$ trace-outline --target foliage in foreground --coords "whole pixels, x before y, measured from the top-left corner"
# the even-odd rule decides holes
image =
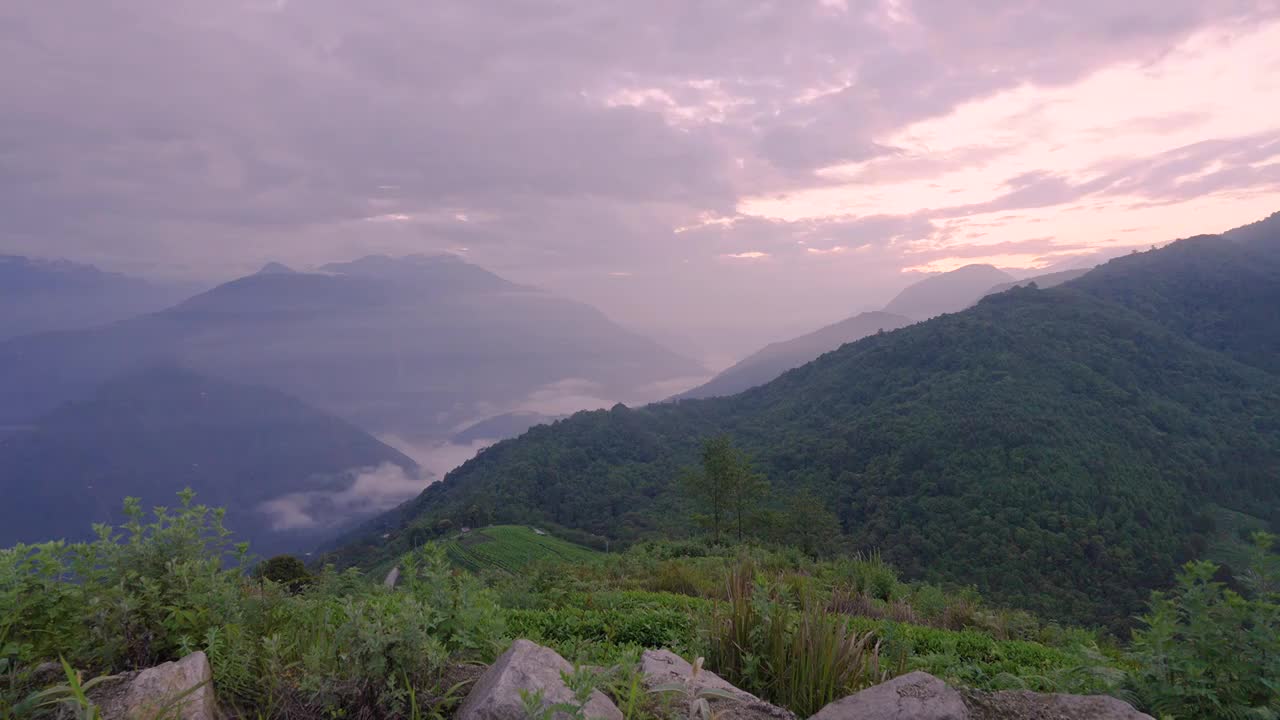
[[[1132,688],[1143,705],[1159,715],[1183,718],[1227,718],[1246,717],[1271,719],[1280,717],[1280,591],[1280,573],[1275,572],[1275,557],[1268,554],[1273,538],[1259,533],[1252,597],[1244,597],[1213,580],[1217,567],[1207,562],[1189,563],[1180,574],[1176,587],[1167,593],[1154,593],[1149,612],[1142,617],[1143,628],[1134,632]]]
[[[474,577],[453,571],[440,548],[426,547],[404,560],[402,589],[392,592],[366,581],[356,573],[325,574],[303,589],[244,574],[245,549],[241,546],[232,564],[221,512],[192,504],[189,492],[176,512],[157,508],[155,520],[145,524],[136,502],[128,503],[129,520],[122,534],[100,526],[98,541],[80,544],[49,543],[0,551],[0,648],[7,668],[1,706],[14,707],[31,688],[31,670],[37,661],[60,657],[91,674],[108,674],[157,664],[199,649],[208,653],[222,701],[267,717],[367,711],[381,717],[405,716],[415,688],[431,696],[454,663],[492,659],[504,636],[502,615],[491,593]]]
[[[605,674],[574,675],[612,696],[629,720],[651,720],[700,709],[707,699],[674,692],[646,693],[636,667],[642,649],[667,647],[756,694],[805,715],[848,693],[907,670],[924,669],[956,685],[977,688],[1115,694],[1167,719],[1276,718],[1280,670],[1280,562],[1261,534],[1238,593],[1214,581],[1211,565],[1188,564],[1175,590],[1155,595],[1129,650],[1110,645],[1104,635],[1044,623],[1024,612],[986,606],[973,590],[905,582],[877,555],[818,561],[796,548],[728,547],[697,541],[644,544],[620,554],[577,553],[571,561],[554,552],[514,573],[491,567],[479,576],[452,567],[444,546],[426,545],[400,559],[402,583],[393,591],[353,571],[312,573],[288,558],[274,558],[245,574],[246,549],[232,547],[218,512],[195,504],[187,493],[180,507],[144,523],[136,501],[128,504],[131,520],[120,530],[102,527],[95,543],[22,546],[0,552],[0,720],[24,719],[66,702],[85,710],[75,690],[92,684],[90,678],[162,662],[202,648],[213,664],[219,698],[237,715],[267,718],[444,718],[465,691],[458,672],[461,663],[489,661],[511,638],[524,637],[551,646],[572,662],[613,668]],[[62,657],[81,671],[72,683],[42,690],[33,680],[35,664]]]

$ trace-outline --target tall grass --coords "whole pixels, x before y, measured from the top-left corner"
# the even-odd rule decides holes
[[[716,604],[707,627],[708,666],[738,686],[806,717],[815,713],[825,705],[858,690],[887,679],[892,672],[881,664],[880,644],[874,631],[859,632],[851,630],[846,617],[829,613],[811,592],[803,589],[797,599],[757,575],[753,562],[743,560],[728,575],[726,601]]]

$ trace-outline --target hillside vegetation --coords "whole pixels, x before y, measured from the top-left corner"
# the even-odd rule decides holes
[[[451,562],[470,571],[495,570],[509,572],[520,572],[537,563],[546,562],[578,562],[587,561],[599,555],[597,551],[559,539],[525,526],[494,526],[468,532],[455,537],[444,545],[445,551]]]
[[[806,717],[839,697],[912,670],[925,670],[960,687],[1116,694],[1157,715],[1179,718],[1273,717],[1280,707],[1273,691],[1280,672],[1280,565],[1261,555],[1272,538],[1260,535],[1244,596],[1222,588],[1208,564],[1188,564],[1173,592],[1153,595],[1130,645],[990,604],[972,590],[905,581],[875,554],[816,561],[793,547],[721,546],[702,541],[640,544],[619,555],[575,551],[579,560],[546,557],[515,572],[493,569],[472,573],[451,568],[449,544],[429,543],[396,558],[402,579],[394,590],[353,570],[310,572],[295,559],[280,556],[244,572],[253,562],[221,525],[222,513],[200,505],[185,491],[176,508],[145,516],[135,499],[126,503],[128,521],[87,544],[46,543],[0,550],[0,719],[28,720],[71,708],[85,718],[93,715],[68,684],[43,689],[39,663],[59,657],[81,672],[79,681],[148,666],[200,650],[208,655],[220,704],[230,718],[449,718],[478,672],[475,663],[490,662],[515,637],[548,644],[575,663],[608,668],[589,680],[613,698],[628,720],[674,720],[688,715],[644,690],[637,659],[646,648],[669,648],[689,658],[705,657],[709,668],[737,685]],[[495,546],[533,548],[527,528],[492,528]]]
[[[1121,304],[1111,298],[1123,291],[1093,277],[1098,272],[1128,286],[1167,288],[1162,294],[1213,297],[1212,287],[1165,278],[1200,272],[1201,255],[1183,249],[1209,240],[1195,239],[1117,261],[1062,287],[1046,290],[1019,288],[987,298],[971,309],[852,343],[761,387],[727,398],[584,413],[485,451],[369,530],[392,535],[388,544],[353,541],[337,559],[362,564],[404,549],[408,530],[484,507],[499,522],[554,523],[621,540],[693,531],[693,515],[679,478],[707,438],[727,432],[774,488],[754,532],[771,537],[783,527],[789,499],[811,497],[838,521],[822,546],[827,551],[876,548],[909,576],[976,585],[986,594],[1051,616],[1125,627],[1151,589],[1166,586],[1181,563],[1202,553],[1214,529],[1207,503],[1262,513],[1272,523],[1280,509],[1280,385],[1276,377],[1184,334],[1197,301]],[[1280,335],[1248,329],[1275,323],[1274,312],[1259,312],[1260,304],[1280,287],[1280,273],[1261,274],[1252,254],[1273,252],[1277,220],[1254,232],[1248,252],[1223,254],[1252,265],[1215,317],[1221,334],[1258,353]]]

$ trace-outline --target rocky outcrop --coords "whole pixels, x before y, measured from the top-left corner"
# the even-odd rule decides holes
[[[210,666],[204,652],[195,652],[175,662],[169,662],[137,672],[121,675],[96,687],[90,694],[90,698],[100,710],[103,720],[137,720],[141,718],[163,717],[167,720],[217,720],[217,707]]]
[[[1046,694],[1021,691],[990,692],[958,691],[934,676],[921,672],[912,672],[831,703],[814,715],[812,720],[1153,720],[1149,716],[1139,712],[1120,700],[1106,696],[1089,696]]]
[[[1088,696],[1057,694],[1046,694],[1023,691],[1007,691],[993,693],[965,692],[965,699],[970,711],[970,720],[1153,720],[1150,716],[1139,712],[1123,701],[1107,696]]]
[[[936,677],[922,672],[911,672],[829,704],[813,716],[813,720],[969,720],[968,711],[961,694]]]
[[[679,684],[685,688],[683,697],[668,698],[675,703],[686,702],[698,697],[702,690],[709,689],[733,695],[736,699],[706,696],[717,720],[795,720],[796,716],[788,710],[770,704],[738,688],[711,672],[700,668],[695,672],[692,664],[668,650],[648,650],[642,656],[641,669],[650,688]]]
[[[572,666],[554,651],[525,640],[518,640],[479,678],[453,720],[527,720],[520,691],[543,692],[544,706],[572,701],[573,695],[562,679],[560,674],[572,672]],[[602,692],[595,691],[583,709],[588,720],[622,720],[622,713]],[[568,716],[559,712],[556,719],[563,720]]]

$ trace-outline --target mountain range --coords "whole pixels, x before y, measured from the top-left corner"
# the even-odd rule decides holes
[[[106,272],[92,266],[61,260],[55,261],[0,255],[0,341],[13,337],[35,333],[81,329],[109,323],[164,308],[198,291],[197,286],[183,283],[165,283]]]
[[[675,400],[728,396],[771,381],[788,370],[799,367],[840,346],[878,332],[894,330],[915,322],[909,318],[885,312],[862,313],[790,340],[773,343],[718,374],[708,382],[676,396]]]
[[[197,502],[228,509],[227,522],[239,538],[251,541],[254,552],[305,551],[360,519],[389,508],[425,485],[413,460],[356,427],[273,390],[231,383],[172,368],[148,368],[107,382],[82,399],[69,403],[0,439],[0,477],[4,482],[5,503],[0,503],[0,546],[54,539],[87,539],[93,522],[122,523],[124,497],[140,497],[143,510],[177,504],[176,493],[187,486],[196,491]]]
[[[21,424],[83,396],[111,378],[160,363],[285,392],[372,431],[443,437],[463,420],[507,411],[541,388],[569,379],[588,384],[602,397],[630,397],[647,384],[703,374],[701,366],[617,325],[594,308],[513,283],[453,256],[370,257],[303,273],[276,265],[204,292],[167,309],[94,328],[14,338],[0,344],[0,425]]]
[[[990,292],[996,286],[1016,281],[1012,275],[993,266],[982,264],[972,264],[951,271],[928,277],[909,286],[892,299],[884,308],[884,312],[907,317],[919,321],[968,307]]]
[[[878,332],[898,329],[919,320],[945,313],[956,312],[971,306],[982,297],[1033,283],[1042,288],[1052,287],[1085,274],[1089,269],[1064,270],[1019,280],[990,265],[970,265],[926,278],[904,289],[883,311],[862,313],[796,338],[771,344],[718,374],[706,383],[674,396],[673,400],[702,398],[731,395],[770,381],[787,371],[805,364],[845,344]],[[894,313],[890,307],[914,313],[912,317]],[[1001,281],[993,286],[983,286],[992,279]]]
[[[691,530],[692,514],[678,477],[696,461],[703,440],[725,433],[745,451],[774,488],[762,507],[780,507],[788,497],[809,494],[837,516],[845,550],[877,551],[911,575],[957,586],[972,583],[999,600],[1077,621],[1122,626],[1154,589],[1168,582],[1178,564],[1203,552],[1214,523],[1206,508],[1214,504],[1280,522],[1280,384],[1275,357],[1280,357],[1280,215],[1222,236],[1196,237],[1121,258],[1052,289],[1021,287],[987,297],[968,309],[847,344],[765,385],[729,397],[587,412],[496,444],[390,514],[366,524],[335,557],[342,562],[365,562],[402,550],[412,530],[482,509],[496,520],[555,524],[624,541]]]

